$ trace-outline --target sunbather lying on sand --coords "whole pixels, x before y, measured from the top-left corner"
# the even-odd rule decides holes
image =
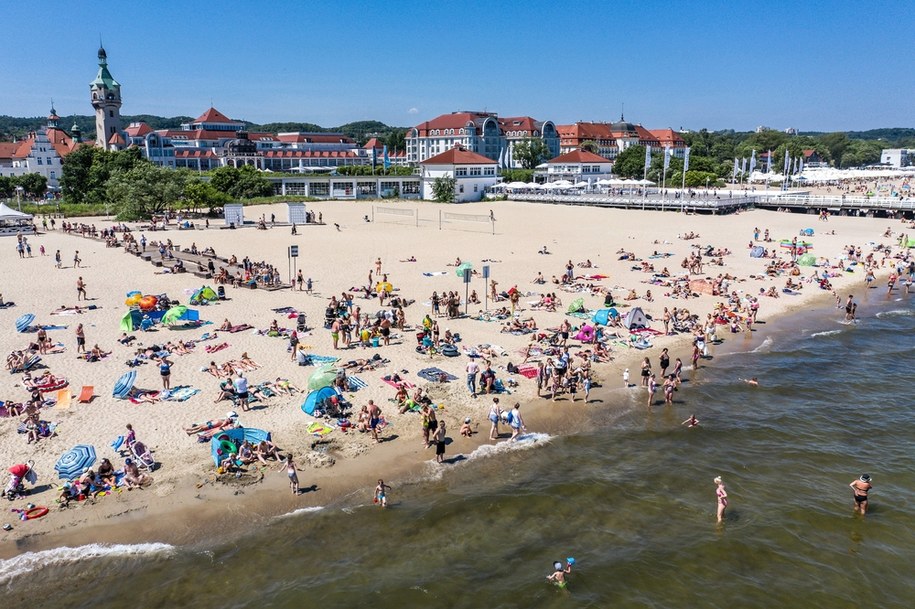
[[[275,382],[271,386],[277,391],[284,394],[289,395],[302,392],[303,390],[294,385],[287,379],[277,377]]]
[[[194,424],[188,428],[183,429],[188,435],[191,435],[212,430],[221,430],[227,428],[236,424],[238,415],[234,411],[230,411],[224,419],[219,419],[206,422],[202,424]]]

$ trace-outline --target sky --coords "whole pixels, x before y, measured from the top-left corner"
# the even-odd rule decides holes
[[[751,130],[760,125],[806,131],[828,131],[915,126],[915,55],[912,44],[915,7],[912,2],[731,1],[603,1],[501,0],[456,2],[268,1],[178,2],[167,0],[139,3],[34,0],[2,3],[4,33],[0,40],[0,115],[45,116],[52,97],[59,115],[91,114],[88,84],[96,75],[99,35],[107,51],[110,70],[122,86],[122,114],[200,115],[212,104],[230,117],[257,123],[295,121],[331,127],[357,120],[378,120],[394,126],[410,126],[456,110],[486,110],[505,116],[526,115],[560,124],[617,120],[624,106],[626,119],[653,128]]]

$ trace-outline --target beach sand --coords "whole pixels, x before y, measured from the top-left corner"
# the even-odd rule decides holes
[[[133,403],[112,398],[112,388],[135,350],[117,343],[127,292],[164,293],[183,302],[206,281],[189,274],[157,274],[161,269],[102,242],[56,231],[30,238],[34,258],[19,260],[12,237],[0,251],[2,296],[17,306],[0,310],[0,336],[4,353],[25,347],[35,334],[16,334],[13,323],[22,313],[35,313],[35,323],[66,325],[66,329],[48,331],[52,341],[64,343],[65,352],[42,357],[53,374],[67,378],[74,398],[70,410],[44,409],[42,418],[59,424],[55,437],[30,445],[16,432],[17,418],[0,419],[0,463],[4,468],[34,458],[40,492],[8,505],[21,508],[27,501],[53,508],[49,516],[25,523],[8,516],[15,529],[0,533],[0,555],[87,541],[136,542],[152,540],[183,543],[297,509],[326,505],[343,500],[368,502],[377,477],[395,485],[417,481],[435,471],[433,450],[423,448],[418,413],[399,414],[391,401],[396,391],[379,378],[396,371],[411,383],[424,384],[415,372],[434,365],[458,377],[456,381],[429,389],[452,438],[446,457],[467,454],[488,441],[490,396],[472,399],[463,384],[468,358],[418,355],[414,332],[401,333],[388,348],[335,350],[322,322],[328,297],[365,285],[377,257],[398,294],[417,301],[406,309],[407,323],[416,327],[431,309],[427,304],[433,291],[457,291],[463,299],[465,287],[453,268],[456,256],[480,269],[487,259],[500,291],[515,286],[521,291],[522,318],[533,317],[540,329],[557,327],[566,318],[576,327],[584,321],[564,314],[569,303],[580,296],[589,311],[602,307],[603,296],[562,292],[548,280],[563,273],[566,263],[591,260],[595,268],[574,271],[609,276],[593,283],[611,289],[618,303],[642,307],[658,329],[664,306],[686,308],[704,318],[722,298],[704,294],[689,300],[665,298],[666,288],[643,283],[651,277],[615,253],[622,248],[678,276],[681,261],[699,245],[731,249],[722,267],[706,265],[701,277],[762,275],[765,261],[747,255],[753,228],[768,229],[775,241],[796,237],[801,229],[814,227],[814,255],[836,261],[847,245],[896,244],[882,236],[887,227],[906,230],[897,220],[835,217],[824,223],[811,216],[755,210],[727,216],[704,216],[511,202],[487,202],[448,207],[449,212],[496,215],[494,236],[488,224],[469,224],[438,230],[439,205],[419,202],[383,203],[419,210],[420,226],[363,221],[373,202],[319,202],[306,205],[323,215],[324,225],[301,226],[294,237],[289,228],[218,230],[144,232],[148,240],[171,239],[182,247],[213,247],[218,255],[274,263],[287,280],[287,245],[299,244],[298,268],[314,281],[314,293],[226,288],[228,300],[198,308],[206,327],[136,332],[138,344],[198,339],[227,320],[264,329],[276,318],[280,327],[295,328],[295,321],[271,309],[289,306],[306,313],[312,331],[300,339],[309,352],[350,360],[379,354],[391,362],[377,371],[356,374],[368,385],[349,396],[357,410],[372,398],[390,423],[377,446],[367,434],[337,430],[318,440],[305,430],[315,420],[300,410],[305,394],[267,399],[250,412],[239,412],[242,425],[269,430],[279,448],[296,453],[304,493],[294,498],[273,461],[261,481],[251,485],[214,483],[209,444],[200,444],[181,430],[190,424],[224,417],[233,408],[227,400],[214,405],[218,380],[201,369],[214,359],[218,364],[246,353],[262,367],[246,374],[251,385],[283,377],[304,388],[314,367],[298,367],[290,357],[285,339],[240,332],[199,344],[191,354],[172,357],[172,386],[190,385],[203,391],[185,402]],[[118,492],[65,510],[55,509],[57,457],[78,443],[91,444],[118,467],[124,462],[109,446],[129,422],[160,464],[148,489]],[[664,345],[689,368],[691,336],[655,336],[654,347],[644,351],[614,346],[614,361],[594,366],[595,379],[605,387],[592,392],[593,403],[537,400],[535,381],[513,374],[520,386],[499,399],[504,410],[521,401],[528,429],[556,434],[574,432],[589,408],[612,409],[625,367],[637,384],[639,361],[648,355],[654,362]],[[470,305],[468,318],[438,320],[440,327],[461,334],[461,345],[497,344],[506,354],[492,359],[500,379],[507,379],[506,364],[519,364],[530,337],[500,333],[500,323],[473,320],[483,305]],[[826,294],[814,284],[806,284],[799,295],[760,299],[759,320],[771,320]],[[88,343],[114,353],[98,363],[77,359],[74,329],[83,323]],[[61,305],[76,305],[76,281],[82,276],[94,309],[78,315],[49,315]],[[865,290],[861,267],[831,280],[841,298]],[[29,397],[18,374],[0,376],[0,400],[24,401]],[[756,295],[760,288],[782,287],[787,277],[741,280],[731,288]],[[158,389],[162,386],[156,364],[137,366],[137,388]],[[531,310],[527,303],[546,291],[557,293],[563,304],[554,312]],[[245,208],[246,218],[286,216],[284,204]],[[754,335],[721,332],[730,348],[736,343],[754,344]],[[75,402],[82,385],[94,385],[96,397],[88,405]],[[457,435],[466,416],[480,431],[468,440]],[[364,301],[358,294],[355,304],[371,315],[380,309],[377,299]],[[483,300],[484,280],[475,275],[470,286]],[[203,347],[224,342],[230,347],[211,355]],[[79,221],[105,228],[112,223],[99,218]],[[60,249],[65,268],[54,269],[54,252]],[[83,269],[72,268],[74,251],[78,249]],[[641,298],[627,303],[622,299],[633,288]],[[692,241],[677,238],[690,230],[701,235]],[[532,283],[539,271],[547,278],[546,286]],[[643,299],[648,288],[654,296],[652,303]],[[878,291],[886,292],[885,281],[877,281]],[[649,259],[656,252],[672,256]],[[544,245],[552,254],[537,254]],[[48,256],[37,255],[42,244]]]

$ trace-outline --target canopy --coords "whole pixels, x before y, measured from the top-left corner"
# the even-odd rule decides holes
[[[58,474],[60,479],[71,480],[81,475],[85,469],[91,467],[96,461],[96,452],[93,446],[84,444],[80,444],[75,446],[60,457],[55,465],[55,470]]]
[[[122,399],[126,398],[128,394],[133,387],[136,380],[137,373],[134,369],[121,376],[115,384],[113,391],[113,396]]]
[[[0,203],[0,221],[17,221],[30,220],[34,217],[32,215],[14,210],[2,203]]]
[[[528,184],[520,181],[515,181],[502,185],[508,188],[528,188],[529,186]]]
[[[34,314],[28,313],[23,315],[16,319],[15,325],[17,332],[22,333],[27,331],[31,325],[35,318]]]
[[[381,293],[383,292],[389,294],[393,291],[393,285],[389,282],[383,282],[379,281],[376,285],[376,292]]]
[[[120,330],[124,332],[133,332],[140,321],[140,313],[136,310],[128,310],[122,318],[120,324]]]
[[[573,313],[585,310],[584,305],[584,298],[577,298],[571,302],[568,308],[567,313]]]
[[[798,258],[797,263],[802,266],[815,266],[816,262],[816,257],[812,254],[804,254]]]
[[[337,396],[336,392],[331,386],[327,386],[310,392],[303,403],[301,408],[306,414],[313,415],[317,406],[325,400]]]
[[[203,286],[192,295],[190,300],[191,304],[199,304],[206,301],[213,301],[218,300],[218,295],[210,286]]]
[[[164,325],[171,325],[178,321],[199,321],[199,312],[189,308],[184,305],[176,305],[165,312],[161,320]]]
[[[255,445],[263,441],[269,441],[271,437],[270,433],[264,430],[255,428],[234,428],[219,433],[211,438],[211,454],[217,467],[225,456],[223,451],[222,442],[227,440],[232,441],[247,441]]]
[[[321,366],[312,373],[308,380],[308,388],[311,390],[315,390],[332,385],[335,379],[337,374],[335,366],[332,362]]]
[[[460,277],[464,277],[464,273],[472,271],[472,263],[468,262],[465,262],[458,266],[456,270],[456,275]]]
[[[619,317],[618,311],[614,308],[602,308],[595,312],[592,317],[592,322],[603,325],[608,325],[610,319]]]

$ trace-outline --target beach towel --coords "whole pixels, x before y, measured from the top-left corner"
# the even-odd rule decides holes
[[[566,315],[576,318],[590,321],[593,314],[588,312],[580,311],[568,313]]]
[[[363,380],[356,376],[348,376],[347,378],[349,386],[349,390],[354,392],[367,387],[367,383]]]
[[[246,324],[236,325],[231,327],[227,332],[235,333],[253,329],[253,326]]]
[[[448,382],[457,380],[457,377],[446,372],[436,367],[431,367],[420,370],[417,374],[417,376],[431,382]]]
[[[209,345],[205,347],[206,353],[214,353],[229,347],[229,344],[225,342],[217,345]]]
[[[433,272],[423,272],[423,276],[430,277],[447,275],[447,271],[437,271]]]
[[[160,392],[156,391],[138,391],[138,395],[147,398],[152,398],[152,401],[159,401]],[[129,397],[127,400],[134,404],[138,404],[150,402],[150,400],[148,399],[142,401],[135,397]]]
[[[56,392],[56,396],[57,400],[55,408],[58,410],[69,410],[71,403],[71,394],[69,389],[62,389]]]
[[[47,331],[50,330],[64,330],[68,328],[68,326],[64,325],[42,325],[41,328]]]
[[[332,363],[338,361],[339,358],[330,356],[326,356],[313,354],[305,354],[306,358],[310,359],[315,365],[319,364]]]
[[[256,386],[256,388],[263,396],[268,398],[275,397],[277,394],[272,388],[265,383],[262,383]]]
[[[315,421],[308,426],[305,430],[309,433],[320,437],[325,436],[330,433],[335,429],[319,421]]]
[[[200,393],[200,390],[189,386],[181,386],[168,390],[162,391],[159,397],[163,400],[168,401],[173,401],[182,402],[199,393]]]
[[[396,381],[392,380],[391,375],[384,375],[381,380],[387,384],[393,387],[399,389],[401,386],[407,389],[411,389],[415,387],[415,385],[406,380]]]
[[[538,373],[538,367],[533,365],[527,364],[519,366],[518,373],[528,379],[533,379],[537,377]]]
[[[285,307],[275,308],[271,309],[273,312],[278,313],[283,313],[296,312],[296,308],[287,306]]]
[[[83,386],[80,393],[78,398],[78,402],[83,403],[87,403],[91,401],[94,396],[94,386]]]

